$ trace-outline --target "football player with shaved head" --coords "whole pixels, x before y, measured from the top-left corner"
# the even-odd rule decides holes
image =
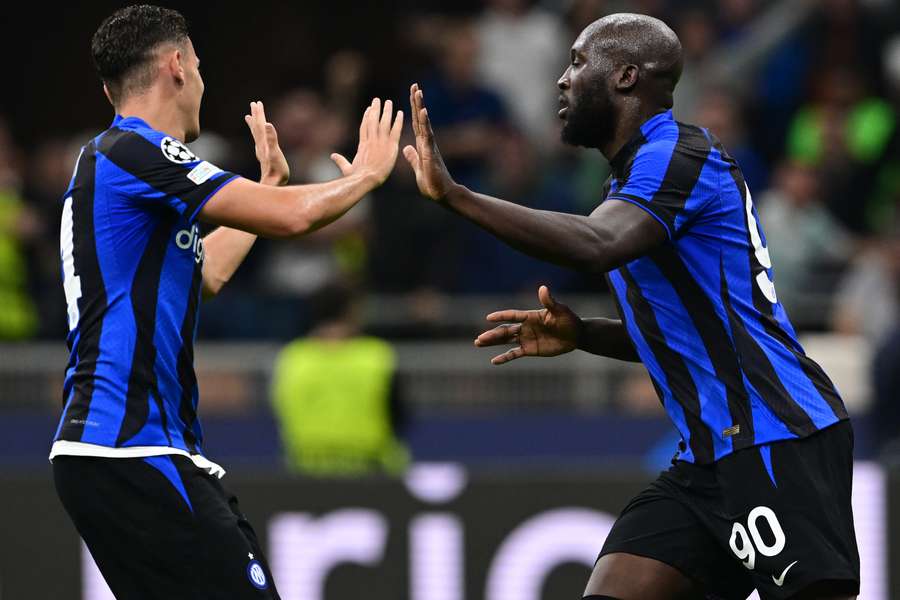
[[[606,278],[617,304],[618,318],[581,319],[543,287],[538,290],[541,310],[503,310],[487,316],[489,321],[501,324],[477,337],[476,346],[513,345],[492,361],[497,365],[528,356],[556,356],[578,348],[605,357],[643,363],[681,439],[671,466],[625,507],[604,544],[585,591],[585,599],[662,600],[715,598],[745,600],[755,587],[762,599],[851,599],[859,592],[859,563],[851,507],[853,433],[845,406],[827,375],[804,352],[775,291],[772,266],[752,198],[739,166],[709,130],[676,121],[670,109],[683,62],[681,43],[664,22],[641,14],[614,14],[591,23],[573,43],[568,67],[558,81],[563,142],[600,150],[613,170],[589,216],[535,210],[475,192],[455,183],[444,165],[429,121],[423,90],[414,84],[410,91],[416,145],[403,148],[422,194],[529,255]]]

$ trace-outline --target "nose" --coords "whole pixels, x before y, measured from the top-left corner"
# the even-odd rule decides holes
[[[567,68],[557,82],[557,85],[560,90],[565,90],[569,89],[570,85],[569,76],[569,69]]]

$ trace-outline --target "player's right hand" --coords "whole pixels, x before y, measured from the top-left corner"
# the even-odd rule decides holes
[[[383,109],[380,98],[374,98],[371,104],[365,111],[360,124],[358,148],[352,162],[336,152],[330,156],[345,176],[356,174],[369,175],[373,177],[376,187],[384,182],[394,167],[399,149],[399,143],[403,122],[403,112],[398,110],[392,124],[393,109],[392,100],[385,101]]]
[[[558,302],[553,298],[547,286],[540,286],[538,293],[539,300],[544,308],[539,310],[505,310],[491,313],[485,318],[491,322],[506,322],[479,335],[474,342],[477,347],[513,344],[514,348],[492,358],[492,364],[500,365],[524,356],[536,356],[551,357],[569,352],[576,348],[582,325],[581,319],[566,305]]]

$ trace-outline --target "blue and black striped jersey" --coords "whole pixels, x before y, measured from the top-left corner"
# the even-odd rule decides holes
[[[707,464],[739,449],[787,438],[804,437],[849,416],[837,391],[822,369],[806,355],[775,292],[771,262],[750,193],[739,168],[714,136],[704,129],[676,122],[669,111],[650,118],[611,161],[612,174],[604,189],[604,199],[629,202],[643,208],[664,227],[669,239],[655,251],[607,274],[623,322],[667,412],[682,436],[680,460]]]
[[[68,311],[70,360],[65,374],[62,415],[54,440],[120,449],[168,447],[191,454],[201,454],[202,431],[197,418],[198,387],[193,365],[193,347],[201,291],[203,248],[196,216],[206,201],[236,176],[197,158],[185,145],[134,117],[116,117],[110,128],[83,147],[64,201],[61,228],[62,274]]]

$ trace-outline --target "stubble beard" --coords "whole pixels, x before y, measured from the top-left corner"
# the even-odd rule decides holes
[[[615,107],[608,95],[607,91],[598,85],[591,89],[586,91],[579,100],[569,106],[561,132],[561,138],[564,144],[589,148],[601,148],[611,138],[617,116]]]

